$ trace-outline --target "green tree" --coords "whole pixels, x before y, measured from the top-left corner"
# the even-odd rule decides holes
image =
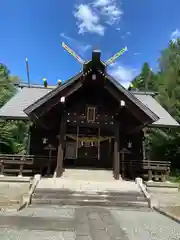
[[[4,64],[0,63],[0,77],[3,77],[8,78],[9,74],[10,73],[8,69]]]
[[[157,91],[158,95],[155,97],[165,109],[180,123],[180,39],[177,39],[177,41],[170,42],[167,48],[162,51],[159,59],[158,60],[159,66],[159,70],[157,73],[153,73],[150,69],[148,64],[146,62],[143,66],[141,72],[132,82],[134,86],[140,90],[144,90],[147,83],[148,85],[148,90]],[[177,129],[152,129],[148,137],[147,142],[147,149],[152,159],[167,160],[171,160],[173,167],[180,169],[180,164],[179,160],[180,156],[180,130],[176,128]]]
[[[161,55],[159,59],[159,66],[160,70],[159,75],[159,79],[158,91],[159,93],[157,97],[159,101],[166,110],[179,122],[180,122],[180,39],[174,42],[171,41],[167,49],[163,50]],[[169,160],[172,160],[173,166],[180,167],[179,161],[180,153],[180,129],[170,129],[165,131],[167,134],[160,138],[162,139],[157,139],[153,135],[152,142],[152,155],[159,154],[162,159],[165,155]]]
[[[156,91],[157,89],[157,85],[156,80],[157,82],[157,77],[153,72],[151,68],[150,68],[148,63],[146,61],[143,66],[139,75],[132,81],[133,87],[138,89],[139,90],[143,90]]]
[[[3,153],[14,153],[21,152],[25,147],[26,142],[27,138],[28,124],[25,123],[21,121],[9,121],[1,120],[0,125],[0,152]],[[15,94],[17,90],[14,84],[14,83],[18,83],[20,81],[18,77],[17,76],[9,75],[9,71],[5,65],[1,64],[0,65],[0,107],[1,107]]]

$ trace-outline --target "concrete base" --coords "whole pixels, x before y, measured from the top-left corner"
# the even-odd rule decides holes
[[[17,182],[22,183],[26,183],[30,182],[32,178],[30,177],[24,177],[20,176],[22,177],[18,176],[16,177],[6,176],[0,176],[0,183],[3,182],[7,182],[8,183],[13,182],[13,183]]]
[[[87,206],[97,206],[116,207],[120,207],[145,208],[149,208],[149,203],[140,189],[135,182],[122,181],[117,181],[113,179],[113,177],[111,181],[103,181],[103,174],[100,178],[98,175],[96,179],[98,182],[92,181],[79,180],[83,175],[78,176],[78,180],[71,179],[53,178],[42,178],[38,184],[36,189],[33,194],[31,204],[34,205],[57,205],[59,206],[64,205]]]
[[[178,193],[178,189],[179,185],[177,183],[165,182],[154,182],[150,181],[152,182],[147,182],[145,183],[147,191],[151,193],[151,192],[154,193]]]

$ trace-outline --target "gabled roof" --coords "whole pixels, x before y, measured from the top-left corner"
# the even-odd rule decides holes
[[[81,72],[79,73],[61,85],[56,87],[57,88],[51,89],[53,90],[49,92],[45,95],[38,99],[34,102],[28,106],[24,110],[26,114],[27,114],[37,108],[42,105],[47,101],[58,94],[60,92],[67,87],[73,83],[80,78],[83,74],[83,72]]]
[[[117,81],[111,76],[108,74],[106,74],[108,78],[116,87],[117,88],[128,98],[134,103],[143,111],[155,122],[156,121],[159,119],[158,115],[149,108],[137,98],[135,96],[131,91],[129,91],[125,88]]]
[[[52,91],[52,89],[40,88],[39,87],[35,88],[34,87],[32,88],[25,87],[21,89],[18,89],[18,92],[3,106],[0,110],[0,116],[1,118],[10,119],[28,119],[28,116],[24,113],[24,109],[26,108],[35,102],[39,99],[47,94]]]
[[[98,51],[94,50],[93,52],[92,50],[92,59],[83,65],[83,70],[78,74],[63,84],[63,85],[59,86],[51,91],[46,96],[42,97],[32,104],[25,109],[24,110],[25,113],[30,116],[32,113],[34,111],[44,104],[58,95],[64,90],[65,90],[69,89],[66,87],[76,85],[76,80],[77,82],[77,86],[71,92],[71,93],[75,91],[81,87],[82,85],[82,77],[86,75],[93,70],[93,69],[97,71],[101,74],[108,79],[111,84],[115,86],[115,88],[119,90],[126,98],[130,100],[130,102],[137,106],[141,111],[145,113],[145,114],[149,119],[148,123],[157,121],[158,120],[158,116],[153,112],[130,92],[126,89],[120,84],[111,76],[107,74],[106,67],[102,61],[101,60],[101,53],[98,49]],[[109,91],[110,91],[109,86],[105,86],[108,90]]]
[[[28,116],[25,114],[24,109],[25,109],[29,106],[34,103],[39,99],[41,99],[46,95],[52,92],[52,89],[45,88],[39,87],[27,88],[29,87],[24,87],[18,91],[15,96],[12,97],[0,110],[0,118],[9,119],[24,119],[28,120]],[[159,117],[159,119],[152,124],[152,126],[157,127],[170,127],[179,126],[178,122],[156,101],[151,93],[132,91],[131,94],[143,104],[147,107]],[[68,82],[64,83],[61,87],[67,84]],[[119,86],[120,88],[120,83]]]
[[[64,89],[72,84],[76,81],[80,79],[84,74],[84,73],[82,70],[81,72],[63,84],[64,85],[59,86],[51,91],[52,92],[47,93],[47,95],[43,96],[35,102],[31,104],[31,105],[24,109],[24,112],[28,115],[33,111],[58,94]],[[154,122],[158,120],[158,116],[145,105],[129,91],[126,89],[111,76],[106,73],[106,78],[121,92],[132,102],[139,108]]]
[[[173,118],[172,117],[156,100],[151,96],[153,95],[149,95],[146,93],[143,94],[136,92],[135,91],[134,96],[145,105],[159,117],[159,119],[151,125],[156,126],[162,127],[164,126],[168,127],[175,126],[179,126],[179,123]]]

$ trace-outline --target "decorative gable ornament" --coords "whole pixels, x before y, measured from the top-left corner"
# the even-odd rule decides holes
[[[60,102],[63,103],[65,102],[65,97],[64,96],[60,98]]]

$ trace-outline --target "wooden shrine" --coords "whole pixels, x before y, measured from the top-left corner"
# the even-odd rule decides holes
[[[37,173],[60,176],[62,175],[64,168],[96,168],[111,169],[115,179],[119,179],[120,175],[125,178],[134,178],[143,174],[145,170],[143,167],[144,156],[143,152],[144,128],[157,123],[162,118],[150,106],[148,107],[138,95],[126,89],[111,76],[107,72],[106,65],[100,60],[100,51],[93,51],[91,60],[83,64],[83,68],[81,72],[61,85],[49,90],[47,85],[44,89],[36,87],[23,88],[21,93],[17,93],[22,95],[24,91],[32,91],[32,99],[35,93],[39,96],[35,100],[29,99],[29,103],[21,114],[26,121],[31,121],[31,125],[29,131],[29,147],[27,151],[28,155],[33,156],[33,172]],[[27,98],[27,94],[24,94],[24,98]],[[178,126],[174,119],[174,125]],[[146,171],[149,171],[147,163]],[[0,111],[0,115],[5,114]],[[133,163],[137,163],[135,168]]]
[[[157,120],[158,116],[153,113],[142,104],[130,93],[107,74],[106,67],[100,59],[100,52],[95,51],[92,55],[92,60],[84,64],[82,71],[63,85],[53,90],[49,93],[24,110],[24,111],[34,123],[31,128],[31,140],[30,155],[45,155],[42,141],[43,137],[48,139],[48,143],[56,147],[56,152],[53,153],[57,156],[57,164],[54,163],[54,167],[57,177],[61,177],[64,167],[76,167],[105,168],[112,169],[115,179],[119,179],[119,175],[121,172],[120,165],[120,150],[125,147],[131,149],[131,158],[136,159],[142,159],[142,142],[143,134],[141,130],[146,124],[150,124]]]

